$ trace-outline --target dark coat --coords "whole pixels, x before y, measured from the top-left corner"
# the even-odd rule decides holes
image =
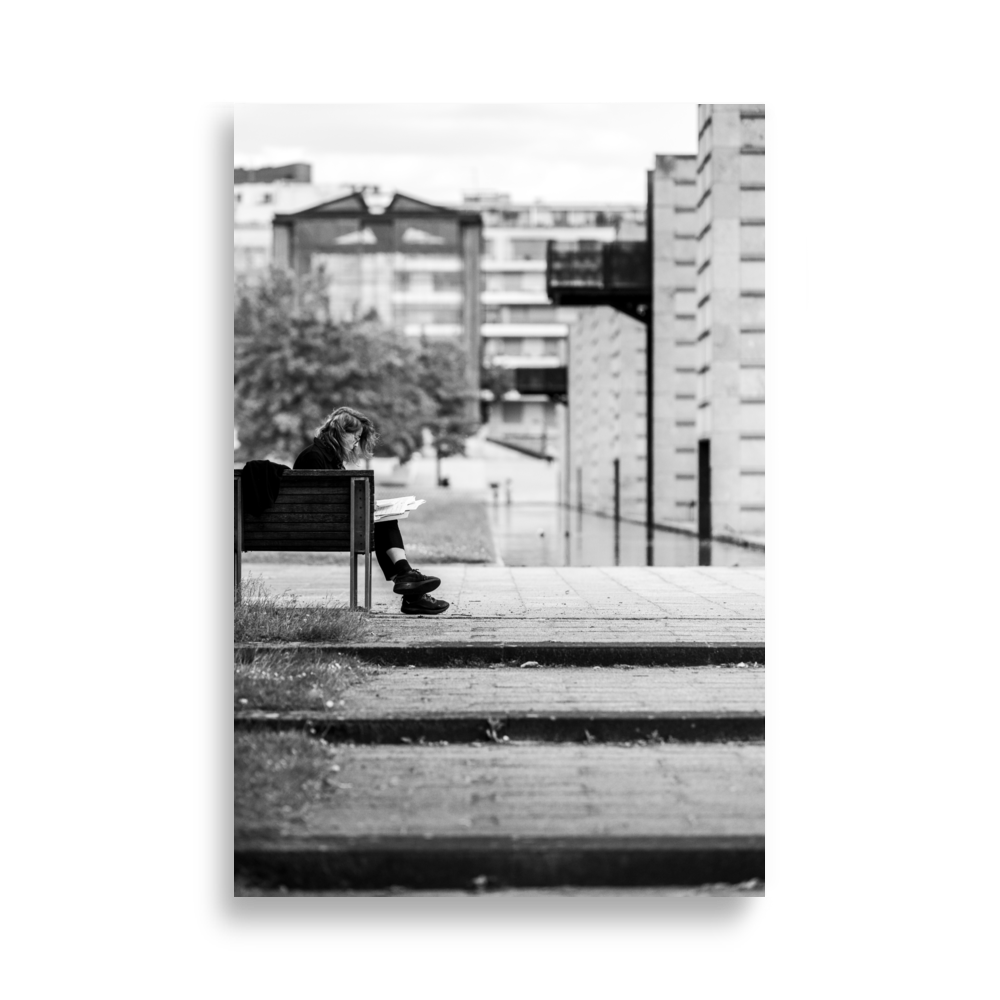
[[[281,475],[288,470],[287,466],[264,460],[253,460],[245,463],[241,475],[242,502],[244,511],[254,516],[259,516],[274,504],[279,492]]]
[[[297,470],[343,470],[344,466],[341,460],[326,446],[316,437],[312,444],[302,451],[295,460],[293,468]]]

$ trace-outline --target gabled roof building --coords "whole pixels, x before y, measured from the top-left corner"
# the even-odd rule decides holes
[[[436,205],[396,192],[387,203],[376,195],[359,191],[292,213],[274,215],[273,262],[301,274],[322,270],[327,279],[331,316],[336,320],[351,320],[375,313],[383,323],[411,336],[447,336],[460,338],[467,348],[470,387],[478,396],[481,310],[479,293],[482,222],[479,213]]]

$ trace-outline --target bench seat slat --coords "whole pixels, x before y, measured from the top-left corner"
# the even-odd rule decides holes
[[[324,510],[320,507],[316,507],[311,510],[301,511],[268,511],[266,517],[246,517],[243,521],[243,530],[260,528],[270,524],[341,524],[347,527],[347,518],[337,511]]]
[[[243,551],[322,552],[349,552],[350,548],[346,538],[342,543],[328,542],[321,542],[315,539],[311,539],[297,542],[286,539],[262,539],[251,544],[244,544]]]
[[[347,512],[320,508],[301,510],[290,510],[283,508],[276,508],[266,512],[266,516],[258,517],[246,515],[244,521],[244,530],[254,530],[260,527],[275,524],[314,524],[318,525],[331,524],[342,524],[346,525],[348,517]]]
[[[299,503],[315,504],[320,503],[335,503],[345,507],[350,505],[352,495],[346,490],[335,491],[331,490],[281,490],[274,504]]]
[[[286,542],[290,545],[312,542],[318,545],[324,545],[328,543],[332,545],[342,545],[347,549],[351,548],[349,536],[343,535],[317,535],[304,532],[296,532],[270,531],[255,535],[243,535],[243,546],[254,545],[260,549],[265,541],[270,548],[277,549],[281,547],[281,543]]]
[[[335,521],[271,521],[255,524],[243,523],[243,535],[255,535],[286,531],[311,531],[318,535],[328,535],[332,533],[336,535],[350,535],[349,525]],[[364,534],[363,529],[360,534]]]
[[[278,497],[283,493],[304,493],[308,496],[317,493],[327,496],[347,496],[350,491],[349,481],[342,479],[322,479],[317,482],[307,483],[291,481],[283,477],[278,485]]]
[[[351,500],[307,500],[303,502],[298,497],[294,499],[287,497],[283,500],[279,496],[273,507],[268,507],[264,514],[270,516],[276,513],[303,514],[318,513],[332,513],[339,514],[343,517],[347,517],[351,511]],[[253,517],[252,514],[244,512],[244,517]]]

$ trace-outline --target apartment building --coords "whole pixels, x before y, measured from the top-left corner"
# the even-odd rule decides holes
[[[310,164],[295,163],[282,166],[254,169],[234,168],[234,189],[233,202],[234,224],[234,274],[247,277],[265,270],[273,259],[273,218],[276,213],[291,213],[346,193],[342,186],[313,184]]]
[[[695,521],[695,344],[696,193],[694,156],[656,156],[654,169],[647,174],[650,225],[640,240],[618,241],[597,251],[562,249],[552,262],[551,288],[558,300],[579,303],[579,318],[570,328],[568,461],[564,470],[564,493],[573,507],[643,523],[650,513],[655,524]],[[652,389],[652,412],[647,404]]]
[[[698,441],[698,508],[700,533],[764,534],[764,504],[765,110],[762,104],[705,104],[698,108],[697,223],[697,332],[696,433]]]
[[[565,394],[563,375],[568,362],[568,333],[579,312],[574,308],[553,306],[546,295],[546,249],[549,241],[572,242],[588,247],[628,237],[633,232],[645,230],[645,206],[628,204],[528,203],[513,202],[507,194],[481,193],[465,195],[461,207],[478,212],[483,220],[483,249],[481,265],[482,351],[483,364],[518,370],[550,369],[555,378],[521,379],[522,386],[556,389],[549,392],[514,391],[489,405],[487,435],[493,439],[554,456],[562,453],[565,436],[565,408],[554,398]]]
[[[605,246],[602,251],[570,250],[553,265],[548,287],[554,302],[583,303],[569,333],[569,455],[565,464],[564,497],[584,510],[697,531],[701,536],[758,538],[764,535],[764,105],[699,105],[698,155],[658,155],[648,177],[649,243],[623,241]]]
[[[480,258],[482,224],[479,213],[434,205],[398,192],[390,194],[374,190],[360,191],[291,213],[273,215],[273,262],[298,274],[322,272],[326,279],[330,311],[334,320],[355,320],[374,313],[385,325],[409,336],[452,337],[461,341],[467,350],[471,412],[478,412],[480,349]]]

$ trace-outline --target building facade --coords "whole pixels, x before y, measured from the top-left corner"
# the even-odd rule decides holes
[[[570,332],[570,364],[568,374],[568,461],[563,463],[561,493],[574,508],[613,516],[617,512],[622,519],[641,522],[645,519],[646,473],[646,326],[641,322],[610,306],[583,307]]]
[[[699,522],[702,533],[764,534],[764,419],[765,126],[764,105],[699,105],[699,137],[697,179],[698,209],[696,432],[698,439]]]
[[[546,248],[549,241],[574,241],[589,246],[627,237],[632,230],[641,231],[645,224],[645,206],[624,204],[516,203],[505,194],[467,194],[462,207],[480,212],[483,220],[482,300],[482,363],[514,370],[565,369],[568,361],[568,333],[579,314],[577,309],[553,306],[546,295]],[[515,390],[488,406],[487,433],[490,438],[554,457],[562,455],[565,439],[565,407],[553,399],[554,393]],[[522,379],[522,385],[530,385],[531,379]]]
[[[273,258],[273,218],[276,213],[291,213],[346,193],[342,187],[313,184],[311,177],[311,167],[307,164],[290,164],[285,166],[254,169],[234,168],[234,272],[236,276],[248,278],[267,269]]]
[[[273,215],[273,262],[298,274],[321,273],[325,277],[331,316],[336,321],[350,321],[375,314],[383,324],[409,336],[450,337],[458,339],[466,346],[470,395],[478,399],[480,352],[480,255],[483,225],[478,213],[433,205],[400,193],[380,197],[357,192],[292,213]]]
[[[692,156],[657,156],[647,179],[649,221],[642,242],[613,243],[604,253],[621,248],[621,263],[611,265],[605,282],[595,281],[585,294],[576,288],[587,273],[586,260],[579,260],[580,277],[572,276],[561,298],[590,299],[608,304],[580,308],[580,319],[571,327],[569,341],[569,457],[564,482],[571,504],[585,510],[644,523],[650,498],[654,523],[694,522],[696,495],[696,157]],[[648,438],[653,431],[653,491],[648,493]],[[650,384],[655,402],[651,416],[646,408]],[[647,370],[650,348],[653,361],[652,381]]]
[[[569,452],[563,487],[572,507],[644,522],[650,506],[654,525],[686,527],[707,536],[754,538],[764,535],[764,105],[700,105],[697,156],[658,155],[648,178],[649,325],[605,304],[582,309],[569,332]],[[611,303],[613,289],[606,285],[596,295]],[[647,377],[647,356],[652,351],[652,374]],[[647,492],[650,456],[653,489]],[[652,386],[652,415],[646,412]],[[653,450],[646,449],[651,429]]]
[[[649,178],[653,220],[652,271],[652,306],[654,350],[653,390],[654,490],[654,523],[693,523],[696,515],[697,491],[697,447],[696,443],[697,403],[697,347],[696,296],[697,272],[696,156],[657,156]]]

